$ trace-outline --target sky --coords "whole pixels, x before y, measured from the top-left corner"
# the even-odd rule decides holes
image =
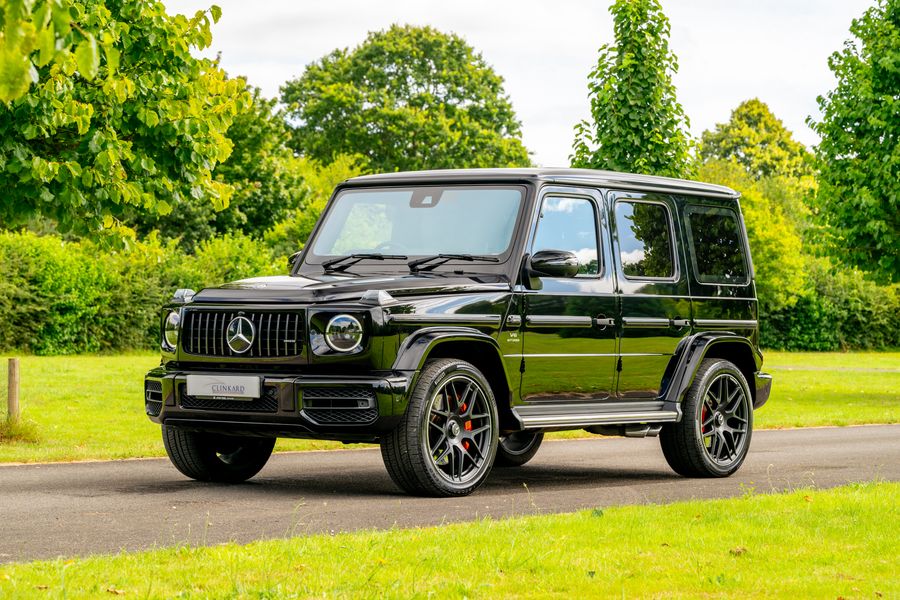
[[[459,0],[439,2],[431,0],[330,0],[326,2],[287,0],[216,0],[223,10],[222,18],[213,28],[213,46],[203,54],[213,56],[220,52],[223,67],[231,76],[244,76],[268,97],[278,97],[281,84],[302,74],[304,67],[334,49],[358,46],[370,31],[383,29],[394,23],[432,26],[465,38],[505,80],[505,89],[522,124],[523,140],[537,166],[568,166],[576,123],[589,117],[587,79],[602,44],[612,42],[612,18],[607,9],[611,1]],[[691,133],[696,136],[729,118],[731,111],[742,101],[756,96],[766,103],[802,143],[812,146],[818,139],[806,124],[806,117],[819,115],[815,97],[833,88],[835,81],[827,65],[828,57],[848,39],[850,23],[874,3],[870,0],[661,0],[671,24],[670,48],[678,58],[679,70],[674,79],[679,99],[691,121]],[[210,5],[215,0],[163,0],[171,13],[191,14]]]

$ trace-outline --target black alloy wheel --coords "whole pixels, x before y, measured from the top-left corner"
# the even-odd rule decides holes
[[[741,466],[749,449],[753,426],[753,412],[750,391],[745,377],[733,363],[720,359],[705,359],[700,366],[682,404],[683,414],[681,422],[666,424],[660,434],[660,441],[667,462],[677,473],[691,477],[723,477],[731,475]]]

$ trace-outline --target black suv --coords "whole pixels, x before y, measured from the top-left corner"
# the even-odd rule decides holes
[[[277,436],[379,443],[392,481],[408,493],[439,496],[467,495],[484,482],[492,466],[520,466],[534,456],[546,432],[571,429],[631,437],[659,436],[664,456],[675,472],[692,477],[726,477],[741,467],[751,440],[754,410],[768,399],[772,379],[761,371],[754,275],[737,193],[725,187],[673,179],[595,170],[468,170],[386,174],[354,178],[339,185],[302,252],[294,256],[290,275],[248,279],[201,291],[179,290],[161,317],[162,364],[145,377],[145,409],[152,420],[161,424],[167,453],[180,472],[199,481],[238,482],[254,476],[269,459]]]

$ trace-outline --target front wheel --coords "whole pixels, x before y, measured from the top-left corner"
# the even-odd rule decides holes
[[[447,497],[469,495],[483,483],[491,470],[497,450],[498,438],[498,415],[493,393],[487,381],[477,368],[463,360],[440,359],[427,362],[412,392],[404,418],[394,431],[381,439],[381,450],[385,465],[393,481],[410,494]]]
[[[271,455],[275,444],[275,438],[261,438],[228,436],[217,434],[186,431],[180,428],[163,425],[162,435],[166,451],[172,463],[182,474],[199,481],[226,483],[235,483],[242,482],[254,476],[264,467]]]
[[[753,413],[748,383],[743,374],[732,362],[720,359],[704,359],[700,366],[682,404],[683,416],[681,422],[665,424],[660,434],[660,441],[664,455],[669,465],[679,474],[689,477],[726,477],[737,471],[743,462],[749,449],[753,426]]]

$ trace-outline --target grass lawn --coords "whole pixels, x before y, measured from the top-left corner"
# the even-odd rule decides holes
[[[0,426],[0,462],[22,462],[160,456],[164,454],[158,427],[143,415],[143,374],[159,360],[152,354],[128,355],[56,357],[21,357],[21,400],[24,412],[26,433],[36,436],[37,441],[4,441],[4,429]],[[771,353],[766,353],[766,368],[776,377],[769,404],[757,413],[756,426],[767,428],[900,422],[900,353]],[[340,443],[300,440],[279,440],[277,450],[341,448]],[[0,368],[0,404],[5,410],[5,370]],[[570,437],[588,435],[579,431],[553,435]]]
[[[736,499],[588,510],[572,514],[480,521],[437,528],[363,532],[200,548],[183,547],[138,553],[0,566],[0,597],[73,598],[109,596],[116,593],[143,598],[422,597],[504,598],[657,597],[713,598],[717,597],[896,598],[900,593],[900,529],[884,525],[900,519],[900,483],[868,483],[824,491],[804,490],[782,495],[751,495]]]

